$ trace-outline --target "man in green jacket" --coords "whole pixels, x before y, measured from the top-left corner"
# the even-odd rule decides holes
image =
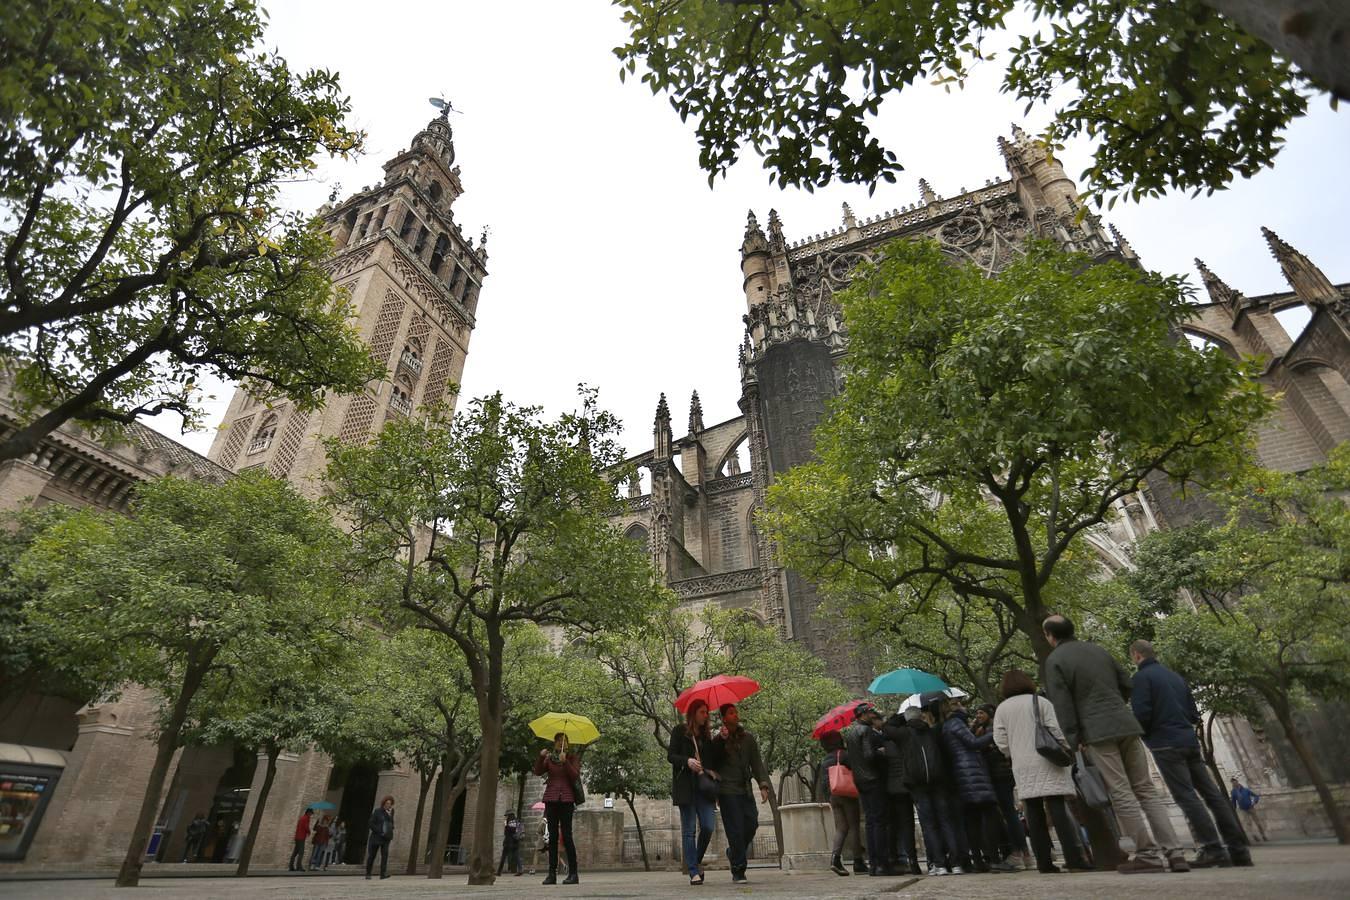
[[[1150,776],[1147,751],[1141,739],[1142,730],[1129,705],[1131,679],[1108,652],[1094,643],[1075,640],[1073,622],[1058,614],[1043,621],[1043,631],[1053,650],[1045,664],[1045,686],[1069,746],[1082,749],[1088,761],[1098,768],[1106,784],[1121,832],[1134,840],[1135,856],[1117,868],[1123,874],[1165,872],[1164,859],[1175,873],[1190,870],[1174,830],[1163,797]]]
[[[752,779],[759,784],[761,797],[766,804],[769,800],[770,780],[754,735],[741,726],[736,705],[728,703],[720,707],[721,728],[714,737],[707,765],[718,774],[719,804],[728,842],[727,850],[733,883],[746,883],[747,856],[758,826],[758,810],[752,792]]]

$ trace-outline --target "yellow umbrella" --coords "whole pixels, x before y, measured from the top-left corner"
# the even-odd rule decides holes
[[[596,741],[601,735],[591,719],[578,714],[549,712],[528,723],[531,730],[540,738],[552,741],[557,733],[564,733],[570,743],[581,745]]]

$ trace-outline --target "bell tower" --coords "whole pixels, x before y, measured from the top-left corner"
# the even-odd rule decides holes
[[[337,288],[350,300],[355,326],[387,373],[354,396],[327,396],[323,409],[307,414],[287,403],[271,406],[241,385],[235,392],[208,456],[235,472],[262,466],[274,475],[292,480],[306,493],[316,493],[325,464],[322,439],[334,437],[345,442],[364,442],[391,417],[416,415],[420,408],[453,402],[469,347],[481,287],[487,273],[486,228],[475,245],[454,219],[453,203],[463,192],[446,104],[405,149],[384,164],[384,180],[319,211],[335,247],[325,266]]]

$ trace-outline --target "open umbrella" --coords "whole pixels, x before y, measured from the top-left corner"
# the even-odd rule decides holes
[[[529,726],[534,734],[543,739],[551,741],[559,731],[566,735],[569,743],[579,745],[588,744],[598,739],[600,734],[593,722],[588,718],[579,714],[550,712],[530,721]]]
[[[869,693],[878,694],[908,694],[944,690],[949,686],[939,677],[918,669],[900,668],[876,677],[868,688]]]
[[[317,811],[332,810],[336,809],[335,804],[327,801],[320,801],[313,803],[307,804],[305,808],[311,809]]]
[[[865,701],[859,699],[851,700],[832,709],[818,720],[811,734],[812,739],[820,739],[825,733],[841,731],[855,721],[854,711],[857,705]]]
[[[689,705],[696,699],[703,699],[710,709],[716,709],[727,703],[738,703],[757,692],[760,687],[757,681],[743,676],[729,675],[719,675],[697,682],[679,695],[673,703],[680,712],[687,712]]]
[[[914,693],[904,699],[900,704],[897,712],[902,714],[910,708],[918,708],[929,704],[944,697],[968,696],[958,688],[947,688],[942,690],[922,693]]]

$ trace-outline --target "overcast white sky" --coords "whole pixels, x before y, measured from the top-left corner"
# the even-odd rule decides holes
[[[367,154],[356,162],[324,166],[322,182],[298,186],[289,199],[299,209],[317,208],[338,181],[345,195],[382,179],[381,163],[403,148],[436,112],[426,99],[443,92],[464,115],[451,116],[466,194],[456,203],[457,219],[471,236],[490,225],[488,269],[460,399],[501,390],[515,402],[544,405],[551,413],[570,407],[578,381],[599,387],[603,404],[623,418],[629,451],[647,450],[658,394],[667,393],[677,434],[683,433],[691,390],[698,389],[708,425],[739,415],[736,355],[744,306],[738,257],[747,209],[778,209],[790,240],[836,227],[844,200],[862,217],[916,201],[919,176],[945,197],[1007,175],[995,143],[1023,106],[997,91],[1000,71],[992,65],[959,93],[921,85],[883,107],[877,130],[907,168],[896,185],[882,186],[871,199],[863,187],[836,186],[813,194],[774,189],[756,157],[747,158],[711,190],[699,168],[693,129],[639,82],[620,83],[612,50],[627,37],[618,11],[603,0],[469,2],[271,0],[269,42],[296,67],[337,69],[353,102],[352,122],[369,133]],[[1308,255],[1336,282],[1350,280],[1346,211],[1350,206],[1350,112],[1335,113],[1318,97],[1311,115],[1295,124],[1275,168],[1214,197],[1178,196],[1116,208],[1106,217],[1123,231],[1148,268],[1190,274],[1196,255],[1236,288],[1250,295],[1286,289],[1258,228],[1265,224]],[[1084,148],[1070,148],[1065,165],[1071,175],[1085,168]],[[231,391],[225,386],[211,405],[211,426],[217,423]],[[206,432],[179,438],[204,453],[213,436]],[[176,423],[163,417],[150,423],[176,435]],[[1024,124],[1032,131],[1046,116],[1035,110]]]

